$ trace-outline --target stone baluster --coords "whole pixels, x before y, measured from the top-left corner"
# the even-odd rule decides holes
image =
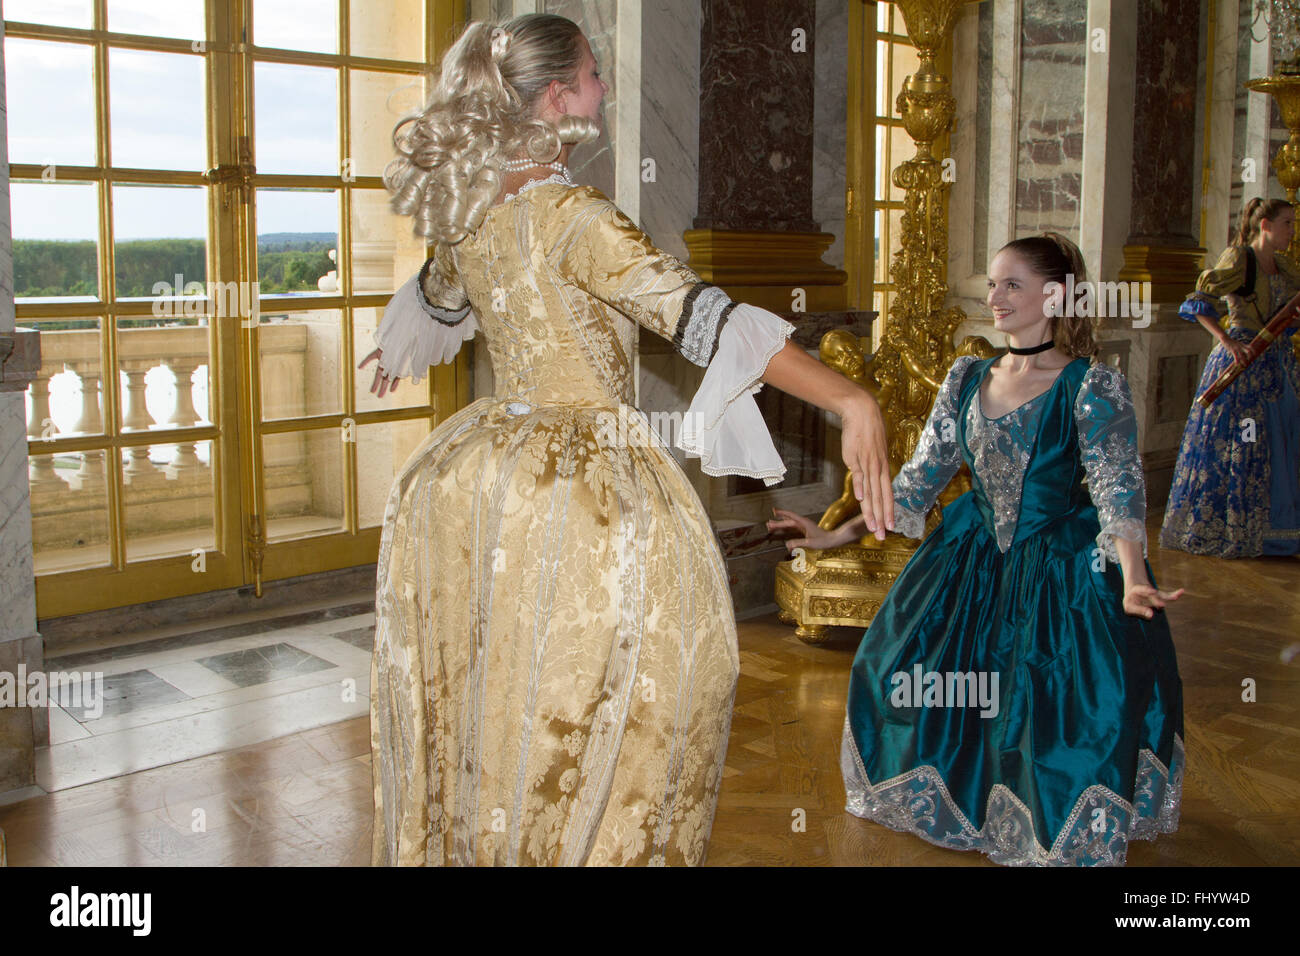
[[[51,373],[43,367],[39,376],[30,383],[31,410],[27,430],[28,439],[39,441],[53,437],[58,431],[51,416],[49,382]],[[34,453],[29,459],[29,483],[33,496],[67,486],[54,469],[53,455]]]
[[[125,412],[123,418],[123,432],[148,431],[155,423],[146,406],[146,375],[157,364],[155,360],[133,360],[119,362],[127,381],[125,392]],[[149,446],[140,445],[126,449],[126,461],[123,474],[125,483],[136,484],[146,481],[165,479],[165,475],[149,458]]]
[[[199,420],[193,402],[193,389],[192,376],[201,363],[189,358],[173,358],[166,361],[176,380],[175,408],[167,423],[180,427],[191,427]],[[204,465],[197,456],[195,442],[181,442],[176,445],[174,454],[167,467],[171,477],[175,479],[191,478],[203,472]]]
[[[82,411],[73,431],[82,435],[97,435],[102,433],[103,421],[100,401],[101,371],[96,363],[77,362],[71,368],[81,379]],[[105,466],[105,452],[101,449],[92,449],[80,452],[81,464],[76,476],[80,481],[79,487],[84,492],[102,493],[106,489]]]

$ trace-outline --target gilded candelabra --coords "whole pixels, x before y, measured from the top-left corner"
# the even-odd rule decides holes
[[[956,12],[970,0],[897,0],[909,35],[920,57],[919,71],[906,79],[895,103],[904,127],[916,144],[916,155],[893,170],[893,183],[905,191],[899,247],[889,269],[897,288],[878,350],[868,360],[865,343],[842,331],[828,333],[821,344],[822,361],[876,392],[886,422],[891,463],[895,472],[912,455],[940,384],[958,353],[952,337],[966,316],[959,308],[942,306],[947,296],[947,184],[942,177],[942,162],[934,153],[934,141],[950,129],[956,106],[949,80],[935,70],[935,54],[949,36]],[[776,596],[782,621],[796,625],[799,638],[812,645],[826,641],[831,625],[862,626],[869,624],[898,573],[911,555],[916,543],[894,535],[881,544],[868,535],[855,546],[803,553],[777,567]],[[844,495],[827,510],[818,525],[829,530],[851,516],[858,508],[846,475]],[[960,351],[990,356],[994,349],[979,337],[965,341]]]

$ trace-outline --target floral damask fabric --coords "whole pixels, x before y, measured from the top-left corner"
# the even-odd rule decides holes
[[[450,268],[430,269],[423,290],[428,301],[449,310],[468,300],[484,334],[495,375],[495,391],[442,422],[399,471],[388,502],[378,564],[376,641],[371,683],[374,863],[430,865],[699,864],[705,855],[721,779],[739,665],[733,612],[724,566],[708,516],[683,471],[662,441],[611,441],[609,424],[633,401],[633,345],[638,323],[674,343],[689,360],[706,365],[725,348],[729,300],[651,242],[598,191],[545,183],[491,209],[479,230],[454,248]],[[751,401],[764,367],[756,360],[722,391],[730,402]],[[760,360],[780,347],[788,333],[773,316],[761,345],[749,343]],[[430,320],[415,335],[461,336]]]
[[[1233,382],[1208,408],[1192,404],[1182,439],[1160,537],[1162,547],[1232,558],[1300,552],[1300,373],[1291,346],[1292,326]],[[1253,295],[1236,296],[1245,279],[1244,252],[1234,245],[1224,252],[1217,267],[1203,273],[1180,313],[1191,320],[1209,308],[1217,315],[1225,301],[1229,318],[1228,336],[1244,346],[1252,342],[1260,326],[1300,288],[1300,270],[1282,254],[1275,257],[1279,272],[1272,278],[1259,269]],[[1214,345],[1195,394],[1202,395],[1235,360],[1222,344]]]

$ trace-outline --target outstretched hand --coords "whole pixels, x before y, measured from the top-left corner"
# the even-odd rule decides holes
[[[790,511],[773,508],[776,519],[770,519],[765,523],[769,531],[791,531],[802,536],[786,539],[785,543],[788,550],[792,552],[797,548],[808,548],[823,550],[839,546],[840,542],[836,533],[821,528],[809,518]]]
[[[861,396],[852,401],[841,413],[843,457],[851,475],[855,496],[860,502],[867,529],[881,541],[885,540],[887,532],[894,528],[894,504],[884,421],[878,403],[869,393],[863,390]]]
[[[1126,614],[1152,620],[1156,609],[1163,609],[1167,603],[1179,599],[1184,593],[1184,589],[1180,588],[1175,591],[1161,591],[1149,584],[1133,584],[1126,588],[1122,606]]]
[[[381,398],[387,393],[396,391],[400,379],[396,377],[390,377],[383,369],[381,364],[377,364],[373,381],[369,390]],[[382,361],[382,349],[376,348],[357,365],[358,369],[362,369],[373,360]]]

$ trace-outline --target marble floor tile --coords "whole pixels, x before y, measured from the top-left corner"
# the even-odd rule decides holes
[[[49,736],[50,744],[55,744],[90,736],[91,731],[61,707],[54,706],[49,709]]]
[[[142,711],[149,708],[188,699],[188,695],[148,670],[135,670],[123,673],[103,676],[103,699],[95,708],[84,706],[76,707],[65,704],[64,709],[82,725],[106,718],[111,718]]]
[[[368,714],[368,698],[358,694],[354,700],[346,700],[332,681],[325,685],[152,724],[146,729],[104,734],[36,750],[36,780],[46,791],[57,791],[285,736],[322,725]]]
[[[236,624],[212,627],[162,638],[144,640],[114,647],[65,654],[47,659],[45,664],[52,669],[74,669],[113,660],[218,642],[251,635],[259,635],[333,619],[353,617],[368,612],[373,613],[374,600],[328,608],[288,613]]]
[[[238,687],[246,687],[331,668],[338,666],[284,642],[197,659],[197,663]]]
[[[196,661],[176,661],[178,662],[154,664],[148,667],[150,671],[187,694],[191,699],[238,689],[238,685]]]
[[[336,632],[330,635],[334,639],[344,641],[368,653],[374,648],[374,624],[368,626],[352,628],[344,631]]]

